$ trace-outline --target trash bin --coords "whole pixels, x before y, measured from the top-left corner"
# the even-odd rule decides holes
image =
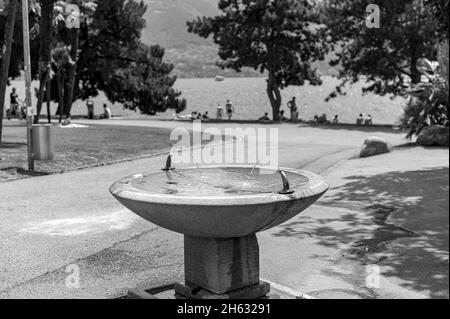
[[[54,147],[51,133],[51,129],[52,125],[48,124],[43,125],[33,125],[32,128],[33,155],[35,160],[41,160],[45,161],[54,159]]]

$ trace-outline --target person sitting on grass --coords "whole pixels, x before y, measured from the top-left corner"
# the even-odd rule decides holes
[[[111,119],[112,117],[112,112],[110,108],[108,107],[106,103],[103,104],[104,111],[103,118],[106,119]]]
[[[339,119],[338,115],[335,115],[335,116],[332,123],[334,124],[338,124],[339,123]]]
[[[373,120],[371,115],[368,115],[364,123],[365,126],[373,126]]]
[[[270,119],[267,112],[260,118],[259,117],[259,121],[265,122],[266,121],[270,121]]]
[[[288,121],[288,118],[283,114],[285,114],[284,110],[281,110],[279,113],[279,121],[283,122]]]
[[[313,119],[313,122],[317,124],[319,121],[319,116],[316,114]]]
[[[173,115],[177,118],[176,119],[180,120],[187,121],[193,120],[192,115],[193,114],[187,115],[181,115],[177,113]]]
[[[209,113],[206,111],[202,117],[203,120],[205,121],[209,120]]]
[[[318,119],[318,123],[321,124],[328,124],[329,122],[327,118],[327,115],[326,114],[322,114]]]
[[[356,125],[363,125],[364,121],[364,119],[363,114],[360,114],[356,121]]]

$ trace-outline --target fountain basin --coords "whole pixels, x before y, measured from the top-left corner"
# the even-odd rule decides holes
[[[279,194],[284,186],[277,169],[249,166],[207,166],[209,167],[191,168],[148,174],[136,174],[120,180],[109,189],[112,195],[126,207],[146,220],[169,230],[192,237],[211,238],[234,238],[248,236],[277,226],[296,216],[315,202],[328,190],[329,186],[320,176],[310,172],[291,169],[283,169],[290,183],[290,194]]]

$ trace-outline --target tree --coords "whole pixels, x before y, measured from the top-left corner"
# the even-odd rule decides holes
[[[7,84],[9,76],[9,70],[10,62],[14,31],[15,24],[16,18],[17,13],[18,1],[14,0],[10,0],[8,4],[7,14],[7,18],[5,30],[5,36],[3,44],[1,50],[1,55],[0,80],[0,145],[2,140],[2,134],[5,99],[6,89]]]
[[[430,6],[424,5],[423,0],[406,0],[402,1],[380,0],[363,0],[359,1],[347,0],[328,0],[325,4],[325,18],[328,28],[328,39],[337,56],[330,64],[340,67],[340,77],[343,81],[341,86],[329,97],[333,97],[342,92],[342,88],[346,82],[355,83],[364,77],[370,85],[364,88],[364,92],[371,92],[382,95],[389,94],[400,95],[404,93],[408,82],[415,84],[420,82],[421,75],[415,66],[420,58],[436,59],[437,50],[436,43],[438,37],[436,20]],[[367,28],[366,23],[366,10],[370,4],[379,6],[380,12],[380,28]]]
[[[87,0],[75,0],[70,3],[60,1],[56,2],[55,7],[56,16],[55,18],[56,30],[57,54],[59,58],[54,67],[57,72],[65,72],[65,74],[56,74],[56,83],[58,83],[58,98],[59,104],[57,112],[60,118],[61,123],[63,114],[66,118],[70,118],[71,109],[75,96],[75,89],[77,82],[77,65],[79,57],[79,39],[81,25],[85,28],[89,27],[90,16],[94,14],[97,6],[96,2]],[[61,59],[62,50],[68,50],[64,55],[68,56],[68,59]],[[63,93],[63,99],[61,99],[60,93]],[[64,61],[66,65],[60,65]],[[59,88],[62,84],[65,88]]]
[[[108,83],[109,88],[106,92],[107,96],[111,101],[124,103],[125,106],[133,110],[138,109],[144,114],[153,115],[159,112],[163,112],[170,108],[175,109],[177,113],[183,111],[186,106],[186,100],[178,98],[182,94],[172,88],[176,80],[176,76],[169,76],[173,69],[173,65],[164,62],[164,49],[158,45],[148,46],[142,44],[136,53],[135,60],[129,68],[116,70],[115,74]]]
[[[135,54],[141,44],[141,33],[145,26],[145,20],[143,17],[147,8],[142,1],[124,0],[112,0],[110,1],[99,1],[97,8],[92,17],[92,23],[88,26],[82,25],[80,31],[80,54],[77,69],[77,83],[79,88],[77,97],[83,99],[97,95],[100,90],[106,92],[109,90],[111,81],[114,77],[117,70],[128,69],[135,60]]]
[[[51,68],[51,58],[53,31],[53,18],[54,4],[55,0],[41,0],[41,14],[39,36],[39,73],[39,89],[36,109],[37,113],[34,119],[36,125],[39,121],[39,117],[41,113],[43,99],[44,97],[44,91],[50,78]]]
[[[70,117],[71,108],[74,100],[74,89],[76,81],[76,73],[78,60],[79,48],[79,43],[80,27],[74,27],[69,29],[70,55],[72,63],[68,64],[68,70],[66,86],[66,92],[64,104],[64,112],[66,117]],[[74,3],[77,4],[80,9],[78,19],[83,19],[86,21],[88,17],[94,13],[96,9],[97,4],[95,2],[86,0],[78,0]]]
[[[316,24],[318,20],[315,10],[315,4],[307,0],[262,0],[258,1],[244,0],[219,0],[219,8],[224,14],[214,17],[204,17],[188,22],[188,31],[205,38],[213,36],[214,42],[219,45],[219,55],[222,61],[217,64],[221,67],[233,69],[240,72],[244,66],[252,68],[268,75],[267,84],[267,92],[272,108],[274,121],[278,120],[278,116],[282,102],[280,90],[291,85],[303,85],[307,80],[313,85],[320,85],[321,81],[315,70],[311,66],[311,62],[324,59],[326,47],[321,34],[322,29],[320,25]]]
[[[55,22],[54,39],[52,46],[52,69],[54,76],[51,80],[51,99],[59,104],[57,113],[62,121],[63,115],[69,117],[73,100],[80,99],[86,99],[90,96],[95,96],[102,90],[112,102],[121,102],[132,108],[140,108],[146,114],[162,111],[169,107],[179,109],[183,102],[177,100],[180,93],[172,89],[176,77],[169,76],[173,67],[163,61],[164,50],[160,48],[162,55],[153,55],[148,53],[153,51],[143,45],[140,40],[142,31],[145,26],[144,15],[147,7],[142,1],[124,0],[97,1],[95,6],[93,1],[82,0],[75,2],[81,8],[81,17],[80,28],[75,31],[66,27],[67,14],[66,3],[61,1],[56,2],[54,18]],[[145,78],[138,68],[143,67],[146,63],[154,69]],[[152,92],[154,101],[152,106],[144,106],[144,99],[149,100],[148,92]],[[160,86],[154,88],[144,83],[153,79],[156,83],[160,80]]]
[[[76,97],[84,99],[88,97],[97,95],[99,91],[103,91],[111,102],[120,102],[132,109],[140,109],[145,115],[165,111],[168,107],[179,111],[185,108],[186,102],[178,99],[180,93],[172,88],[176,80],[175,76],[170,76],[173,66],[164,62],[164,49],[158,46],[147,47],[140,40],[142,31],[145,26],[145,21],[143,17],[147,8],[143,1],[125,0],[112,0],[110,1],[99,1],[91,23],[88,28],[82,25],[80,32],[80,55],[77,67],[76,92]]]

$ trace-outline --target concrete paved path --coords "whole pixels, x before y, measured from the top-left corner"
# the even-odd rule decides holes
[[[142,220],[123,208],[108,194],[108,187],[119,178],[133,173],[158,170],[165,161],[165,156],[152,158],[58,175],[46,176],[0,184],[0,298],[52,298],[56,297],[79,298],[108,298],[123,295],[129,287],[160,285],[182,280],[182,236],[168,232]],[[291,223],[260,235],[262,276],[270,280],[303,292],[311,292],[322,298],[331,297],[425,297],[434,295],[395,281],[389,281],[389,292],[367,290],[364,283],[365,266],[361,260],[341,256],[353,241],[334,238],[332,234],[352,226],[359,231],[359,227],[364,227],[363,236],[368,236],[379,229],[367,212],[359,208],[337,207],[325,202],[313,207]],[[394,144],[404,143],[400,135],[395,133],[321,129],[291,125],[282,125],[279,130],[280,140],[280,166],[303,168],[327,175],[336,183],[343,180],[343,176],[332,176],[332,172],[343,172],[352,176],[351,168],[335,170],[335,165],[346,165],[341,161],[355,154],[366,137],[373,135],[384,137]],[[94,124],[133,125],[137,126],[166,127],[183,126],[190,129],[190,123],[147,121],[101,121]],[[80,269],[80,288],[70,288],[71,273]],[[443,165],[443,155],[439,154],[431,166]],[[306,230],[328,226],[325,232],[313,232]],[[354,220],[346,220],[344,216],[355,215]],[[330,219],[326,226],[320,225]],[[448,219],[447,215],[447,239],[448,235]],[[220,130],[226,125],[219,125]]]

